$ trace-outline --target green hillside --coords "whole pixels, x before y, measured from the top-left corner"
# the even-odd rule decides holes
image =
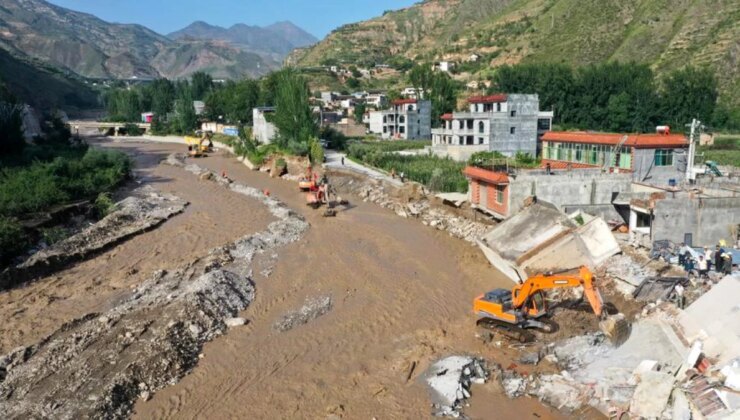
[[[625,0],[621,1],[601,0],[426,0],[406,9],[384,13],[382,17],[340,27],[314,47],[298,51],[291,59],[302,66],[314,66],[333,61],[370,65],[392,61],[392,56],[401,55],[416,61],[449,60],[464,63],[473,52],[484,58],[477,63],[465,64],[461,78],[474,80],[485,77],[495,66],[524,62],[549,62],[579,65],[609,61],[633,61],[650,64],[659,74],[690,64],[697,67],[707,66],[713,69],[720,83],[723,99],[729,103],[737,104],[740,91],[737,60],[740,49],[740,3],[736,0]]]

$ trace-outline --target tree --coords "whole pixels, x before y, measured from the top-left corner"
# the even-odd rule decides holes
[[[431,85],[427,91],[427,99],[430,99],[432,103],[432,122],[433,126],[438,127],[440,123],[440,118],[443,114],[452,112],[455,110],[457,102],[457,89],[452,79],[446,73],[438,72],[432,76]]]
[[[354,111],[354,119],[356,123],[361,124],[363,123],[363,118],[366,111],[367,107],[365,103],[360,103],[355,106]]]
[[[712,72],[706,68],[687,67],[670,73],[662,80],[661,99],[661,113],[665,122],[677,128],[681,129],[695,117],[703,121],[710,121],[714,114],[718,96],[717,87],[717,82]]]
[[[423,63],[414,67],[409,71],[408,76],[409,81],[416,92],[417,98],[422,99],[426,97],[424,96],[428,93],[432,86],[434,75],[431,65]]]
[[[355,90],[359,88],[360,86],[360,81],[357,79],[353,77],[351,77],[346,80],[346,86],[351,89]]]
[[[173,110],[174,103],[176,98],[176,92],[174,84],[167,79],[162,78],[156,80],[144,90],[150,98],[151,106],[150,110],[156,115],[164,117]]]
[[[276,143],[296,154],[303,154],[308,152],[310,139],[316,136],[318,129],[313,117],[309,102],[310,92],[306,81],[295,69],[287,68],[276,73],[275,79],[277,83],[277,88],[275,94],[275,104],[276,110],[272,118],[278,133]]]
[[[189,90],[185,89],[180,92],[180,94],[175,105],[176,119],[175,117],[174,129],[181,134],[187,134],[191,132],[195,129],[197,122],[197,117],[195,113],[192,96]]]
[[[0,78],[0,156],[13,154],[21,151],[26,146],[23,130],[23,109],[17,98],[8,91]]]
[[[197,72],[192,75],[191,80],[191,92],[193,100],[203,100],[206,96],[213,88],[213,81],[212,77],[208,74],[203,72]]]

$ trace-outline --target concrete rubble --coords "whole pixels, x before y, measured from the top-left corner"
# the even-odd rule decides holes
[[[0,358],[0,412],[3,418],[125,418],[130,416],[135,399],[150,399],[152,394],[163,387],[177,382],[197,364],[202,344],[225,332],[227,319],[233,325],[235,317],[254,300],[254,286],[251,280],[252,262],[257,255],[271,254],[278,248],[299,240],[309,227],[308,223],[277,200],[266,196],[254,188],[223,181],[218,184],[262,202],[277,219],[265,230],[242,238],[229,245],[212,250],[208,255],[172,270],[157,272],[149,279],[114,302],[110,308],[100,313],[91,313],[66,324],[55,332],[31,346],[19,348]],[[181,156],[170,156],[166,162],[179,167],[186,167]],[[187,169],[199,176],[207,171],[190,164]],[[215,182],[215,174],[210,179]]]
[[[288,331],[299,326],[304,325],[315,319],[328,313],[332,308],[332,300],[331,296],[324,296],[307,300],[305,304],[298,310],[284,315],[280,320],[276,321],[273,327],[276,330],[282,332]]]
[[[471,387],[473,383],[485,383],[489,375],[484,361],[480,359],[466,356],[449,356],[434,363],[423,376],[426,383],[431,389],[435,416],[461,417],[464,400],[471,397]]]
[[[492,265],[514,282],[528,277],[526,273],[567,270],[584,265],[594,269],[612,256],[620,252],[620,248],[608,226],[601,218],[579,215],[574,219],[564,213],[550,203],[538,201],[525,208],[484,235],[477,243]]]
[[[111,213],[98,222],[76,234],[34,254],[21,264],[7,269],[0,275],[0,290],[11,287],[25,280],[49,274],[73,262],[78,261],[112,246],[124,240],[157,226],[173,216],[182,212],[189,203],[173,195],[160,192],[148,185],[134,190],[132,195],[117,203]]]
[[[404,197],[405,191],[372,179],[358,179],[339,172],[335,172],[330,175],[333,184],[337,183],[338,189],[357,194],[363,201],[374,203],[384,208],[390,209],[400,217],[418,219],[425,225],[441,231],[447,231],[451,236],[474,244],[479,238],[483,236],[490,226],[453,213],[433,204],[430,199],[431,195],[420,185],[409,183],[409,189],[416,191]]]

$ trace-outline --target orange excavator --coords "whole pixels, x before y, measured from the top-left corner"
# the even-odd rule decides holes
[[[507,336],[523,342],[531,342],[536,338],[529,330],[535,330],[550,334],[557,330],[557,325],[547,317],[549,314],[544,292],[551,289],[583,287],[585,296],[595,314],[601,319],[600,328],[611,341],[618,345],[626,341],[630,333],[630,326],[623,314],[608,315],[604,307],[604,302],[598,289],[594,283],[593,274],[587,267],[581,267],[576,275],[559,273],[553,274],[537,274],[511,289],[496,289],[477,297],[474,301],[473,308],[478,317],[477,325],[484,328],[500,331]]]

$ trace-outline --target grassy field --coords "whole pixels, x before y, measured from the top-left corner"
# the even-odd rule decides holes
[[[722,166],[727,165],[731,165],[736,167],[740,167],[740,135],[718,135],[715,139],[714,145],[708,146],[699,146],[699,152],[704,154],[706,161],[713,161]]]

